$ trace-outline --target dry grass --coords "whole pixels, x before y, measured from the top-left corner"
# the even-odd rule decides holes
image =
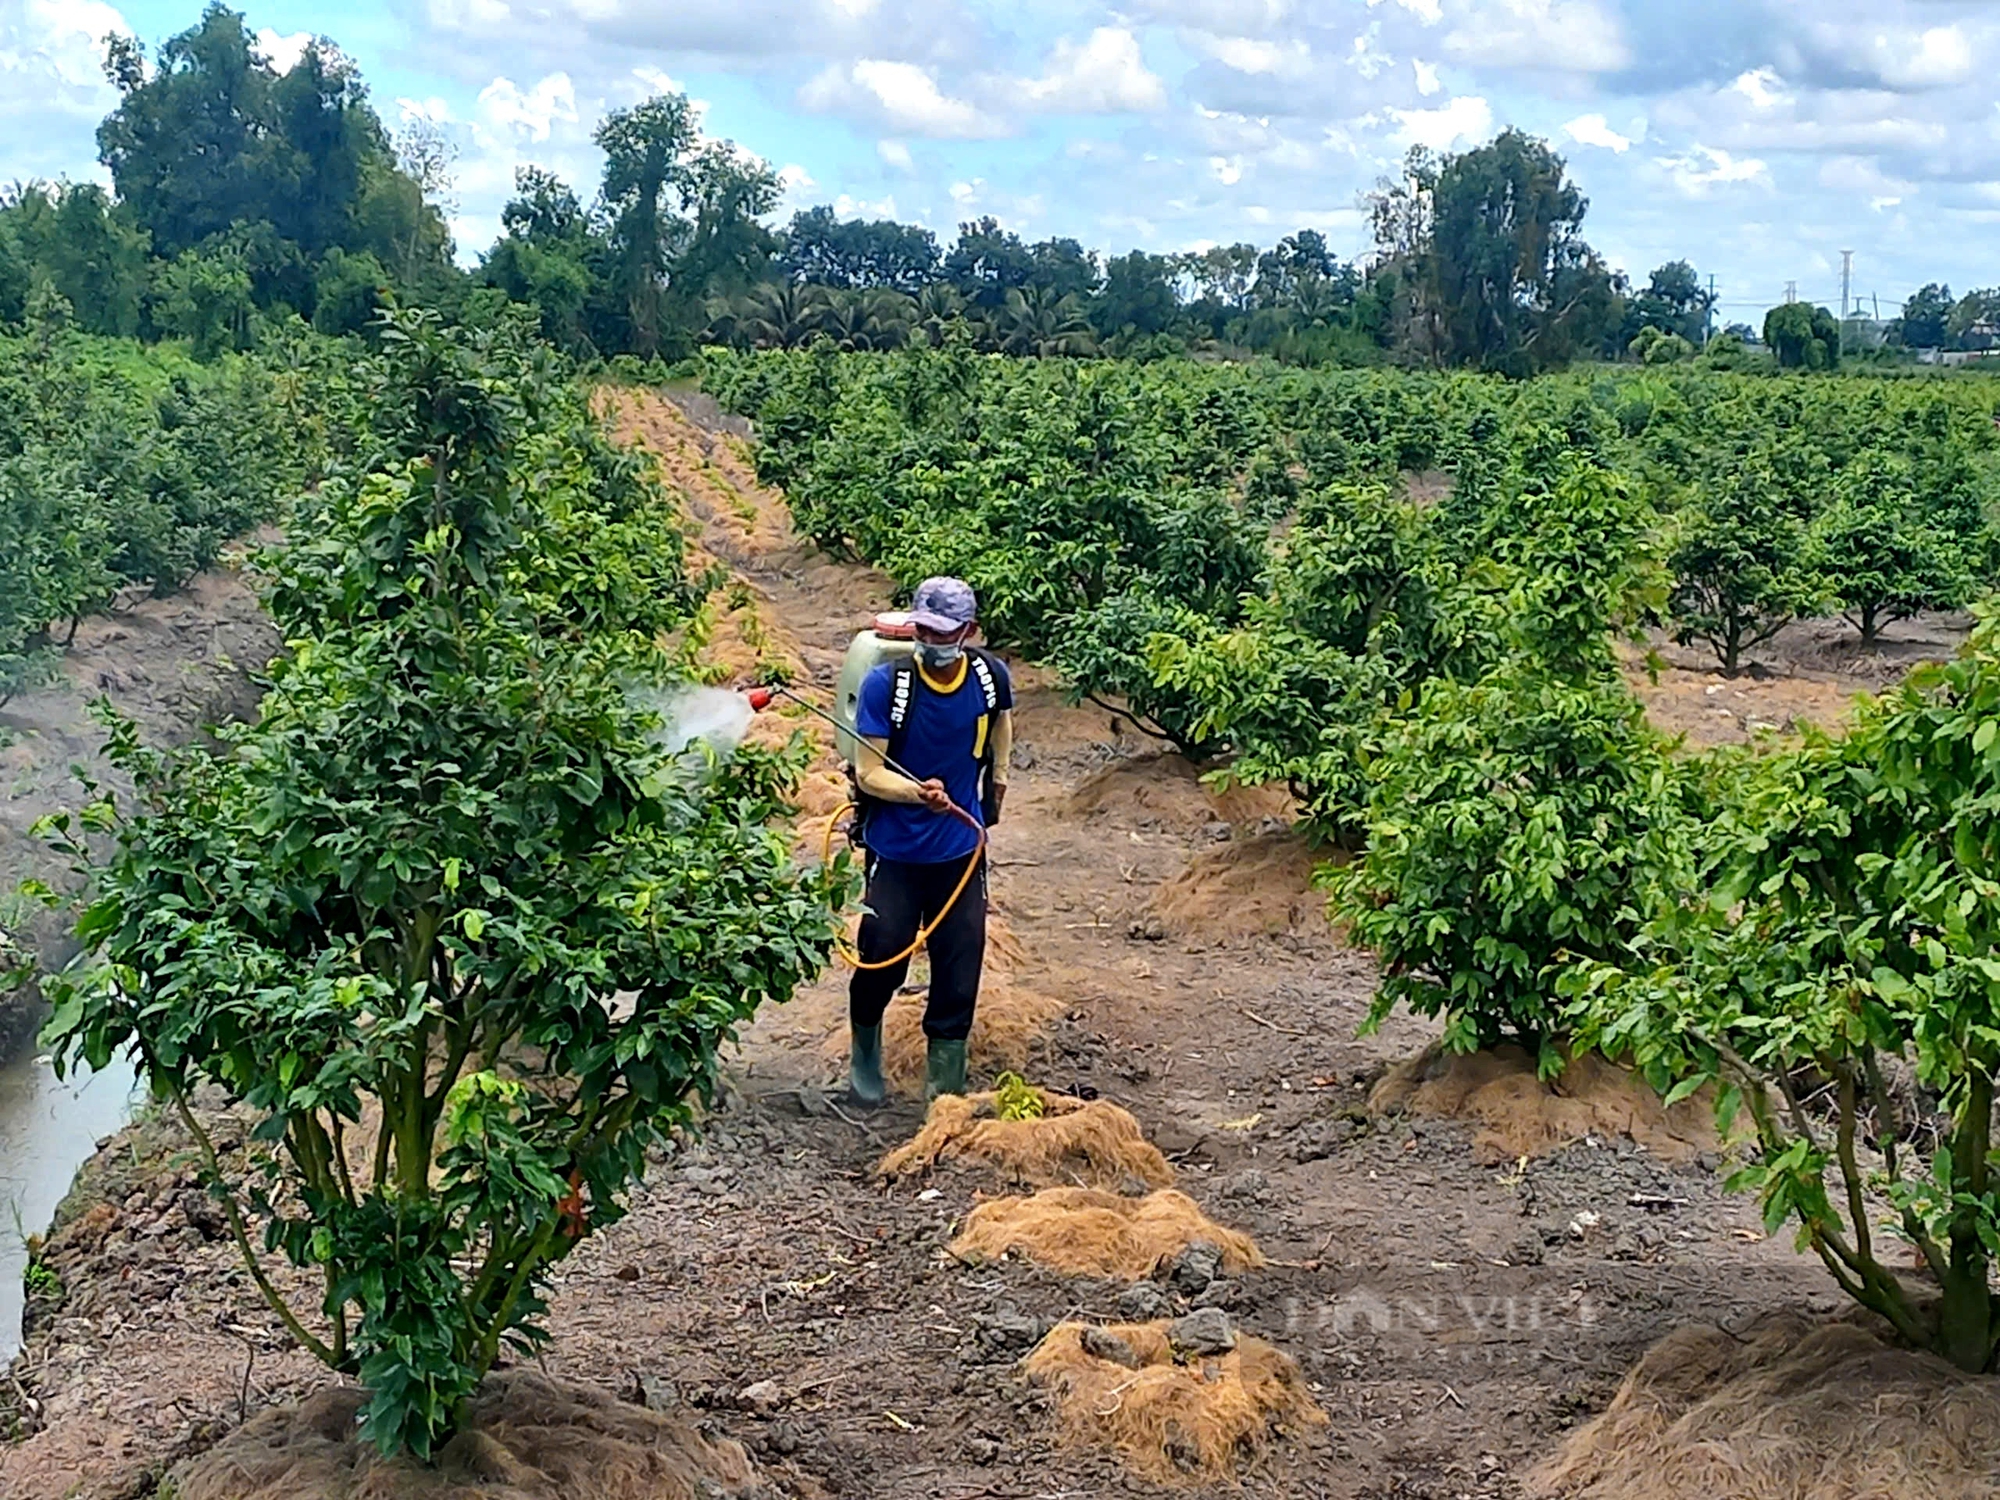
[[[1103,1331],[1131,1349],[1137,1368],[1087,1352],[1082,1343],[1088,1324],[1060,1323],[1022,1363],[1028,1376],[1059,1394],[1062,1425],[1071,1441],[1112,1450],[1136,1473],[1161,1481],[1226,1478],[1250,1461],[1275,1437],[1328,1420],[1308,1394],[1296,1363],[1270,1345],[1242,1334],[1231,1352],[1184,1365],[1175,1362],[1164,1322],[1112,1326]]]
[[[1627,1377],[1607,1411],[1574,1434],[1532,1480],[1540,1494],[1588,1500],[1651,1500],[1660,1496],[1727,1496],[1737,1500],[1986,1500],[2000,1492],[2000,1380],[1961,1372],[1938,1358],[1893,1347],[1853,1321],[1820,1326],[1792,1316],[1768,1320],[1741,1338],[1707,1326],[1681,1328],[1653,1347]]]
[[[1311,888],[1315,870],[1322,859],[1345,861],[1348,856],[1334,849],[1317,856],[1300,834],[1288,831],[1253,835],[1198,851],[1179,874],[1163,884],[1148,904],[1169,934],[1208,941],[1294,932],[1324,934],[1332,931],[1323,896]]]
[[[1204,783],[1202,770],[1174,752],[1156,752],[1114,762],[1087,777],[1069,794],[1068,809],[1082,820],[1109,818],[1122,824],[1158,826],[1192,833],[1217,820],[1236,825],[1254,824],[1265,818],[1288,816],[1292,806],[1289,795],[1281,786],[1235,787],[1218,790]]]
[[[605,1392],[560,1383],[528,1370],[490,1376],[465,1427],[443,1447],[433,1467],[383,1458],[357,1435],[356,1418],[366,1396],[354,1386],[323,1390],[300,1404],[262,1412],[178,1472],[173,1481],[179,1500],[713,1500],[756,1492],[755,1471],[739,1444],[709,1440],[683,1421],[617,1400]]]
[[[1666,1161],[1684,1162],[1718,1146],[1710,1097],[1705,1091],[1666,1109],[1659,1094],[1637,1075],[1593,1053],[1574,1058],[1552,1084],[1537,1079],[1533,1055],[1512,1044],[1470,1054],[1452,1054],[1435,1045],[1391,1069],[1370,1094],[1369,1110],[1377,1114],[1407,1113],[1475,1123],[1475,1156],[1483,1162],[1495,1163],[1542,1155],[1589,1136],[1628,1138]]]
[[[944,1097],[934,1102],[925,1125],[911,1141],[885,1156],[877,1168],[885,1176],[916,1176],[951,1161],[993,1169],[1008,1182],[1033,1187],[1073,1185],[1117,1190],[1134,1183],[1147,1190],[1172,1186],[1172,1169],[1157,1148],[1145,1140],[1136,1120],[1124,1109],[1105,1101],[1084,1101],[1050,1092],[1043,1095],[1046,1113],[1039,1119],[997,1119],[994,1093]]]
[[[1134,1281],[1150,1276],[1193,1243],[1205,1241],[1222,1248],[1224,1269],[1232,1274],[1264,1265],[1264,1258],[1250,1237],[1212,1222],[1185,1194],[1166,1188],[1137,1199],[1087,1188],[1055,1187],[1027,1197],[1006,1197],[977,1205],[950,1249],[954,1256],[975,1264],[1015,1253],[1065,1274],[1111,1277]]]

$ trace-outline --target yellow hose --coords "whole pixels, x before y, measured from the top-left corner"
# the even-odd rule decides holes
[[[975,830],[978,842],[954,891],[937,915],[928,925],[921,925],[914,939],[906,949],[889,959],[871,963],[863,960],[857,952],[837,940],[834,945],[835,954],[849,966],[859,971],[879,971],[893,967],[912,958],[947,918],[967,888],[974,872],[978,869],[987,845],[987,836],[983,825],[954,803],[951,812]],[[843,814],[856,809],[852,802],[828,817],[822,845],[822,864],[830,863],[834,830]]]

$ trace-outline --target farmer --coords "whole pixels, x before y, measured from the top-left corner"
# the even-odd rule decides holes
[[[927,1038],[926,1099],[966,1091],[967,1048],[983,967],[988,895],[980,832],[997,818],[1005,794],[1012,739],[1012,688],[1004,664],[968,643],[977,616],[974,590],[956,578],[931,578],[920,585],[913,598],[914,658],[877,667],[861,686],[856,721],[860,745],[857,772],[866,856],[866,910],[857,941],[863,966],[902,956],[884,968],[857,967],[850,987],[850,1089],[859,1103],[878,1104],[886,1096],[881,1067],[883,1014],[907,975],[910,949],[922,927],[929,927],[930,982],[923,1024]]]

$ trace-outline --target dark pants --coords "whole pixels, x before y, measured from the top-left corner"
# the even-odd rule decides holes
[[[987,872],[982,862],[946,918],[927,940],[931,977],[923,1027],[929,1038],[961,1041],[970,1034],[981,979],[988,903]],[[939,863],[912,863],[869,856],[864,917],[859,930],[858,950],[863,962],[878,962],[909,947],[921,925],[933,920],[951,896],[974,853],[966,858]],[[850,987],[850,1022],[855,1027],[878,1027],[891,1000],[908,974],[908,958],[884,970],[855,970]]]

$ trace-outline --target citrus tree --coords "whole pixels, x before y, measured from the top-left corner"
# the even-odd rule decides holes
[[[1698,642],[1710,648],[1727,675],[1736,676],[1747,652],[1772,639],[1792,619],[1817,612],[1825,597],[1825,583],[1809,565],[1806,523],[1768,462],[1752,461],[1738,471],[1717,473],[1682,517],[1670,565],[1674,573],[1672,605],[1676,639],[1683,644]]]
[[[1871,450],[1850,463],[1840,476],[1832,503],[1814,518],[1807,540],[1807,565],[1818,573],[1867,648],[1875,644],[1883,626],[1927,610],[1961,608],[1975,592],[1974,562],[1985,544],[1981,534],[1955,535],[1947,526],[1936,523],[1917,493],[1913,466],[1905,459]]]
[[[1496,503],[1492,552],[1508,583],[1498,615],[1506,649],[1498,660],[1471,678],[1440,677],[1386,727],[1366,765],[1365,855],[1324,875],[1334,914],[1379,956],[1383,975],[1368,1024],[1376,1026],[1398,1005],[1445,1018],[1445,1044],[1460,1052],[1515,1037],[1537,1052],[1544,1073],[1560,1068],[1563,1026],[1554,981],[1567,954],[1622,959],[1643,926],[1639,896],[1682,857],[1682,775],[1616,671],[1611,645],[1614,626],[1634,624],[1662,589],[1649,541],[1652,518],[1626,482],[1544,432],[1524,442],[1533,464]]]
[[[1672,1099],[1714,1082],[1725,1127],[1747,1115],[1751,1155],[1733,1185],[1759,1193],[1771,1232],[1790,1222],[1848,1295],[1887,1318],[1902,1336],[1970,1371],[1992,1370],[2000,1353],[2000,1308],[1989,1279],[2000,1244],[2000,1181],[1994,1180],[1992,1118],[2000,1050],[2000,638],[2000,619],[1988,611],[1958,661],[1920,668],[1885,698],[1864,703],[1852,731],[1838,738],[1810,732],[1797,750],[1750,760],[1726,778],[1699,879],[1668,892],[1636,963],[1579,963],[1563,980],[1580,1041],[1634,1059]],[[1945,1121],[1932,1149],[1932,1119],[1895,1080],[1899,1064],[1911,1068]],[[1891,1240],[1912,1247],[1920,1280],[1906,1280]]]
[[[384,1449],[429,1454],[503,1350],[536,1347],[549,1268],[618,1216],[649,1150],[712,1089],[718,1048],[764,999],[783,999],[825,961],[844,869],[802,874],[773,826],[797,758],[743,752],[725,765],[689,765],[631,693],[663,668],[653,634],[679,606],[637,586],[677,569],[679,533],[662,509],[649,528],[625,528],[598,498],[603,447],[550,376],[501,336],[448,336],[414,312],[385,328],[369,467],[329,486],[295,528],[303,543],[275,558],[271,606],[289,642],[255,722],[222,731],[227,753],[149,753],[120,725],[113,746],[140,788],[131,810],[100,803],[54,826],[98,884],[77,926],[86,958],[54,980],[46,1038],[60,1066],[101,1065],[125,1045],[189,1131],[257,1287],[300,1344],[371,1389],[363,1430]],[[247,1155],[218,1153],[194,1095],[208,1085],[260,1118]],[[316,1306],[293,1306],[264,1266],[274,1252],[321,1279]],[[596,527],[653,550],[640,562],[593,558],[575,539]],[[114,833],[110,855],[93,861],[86,834]]]

